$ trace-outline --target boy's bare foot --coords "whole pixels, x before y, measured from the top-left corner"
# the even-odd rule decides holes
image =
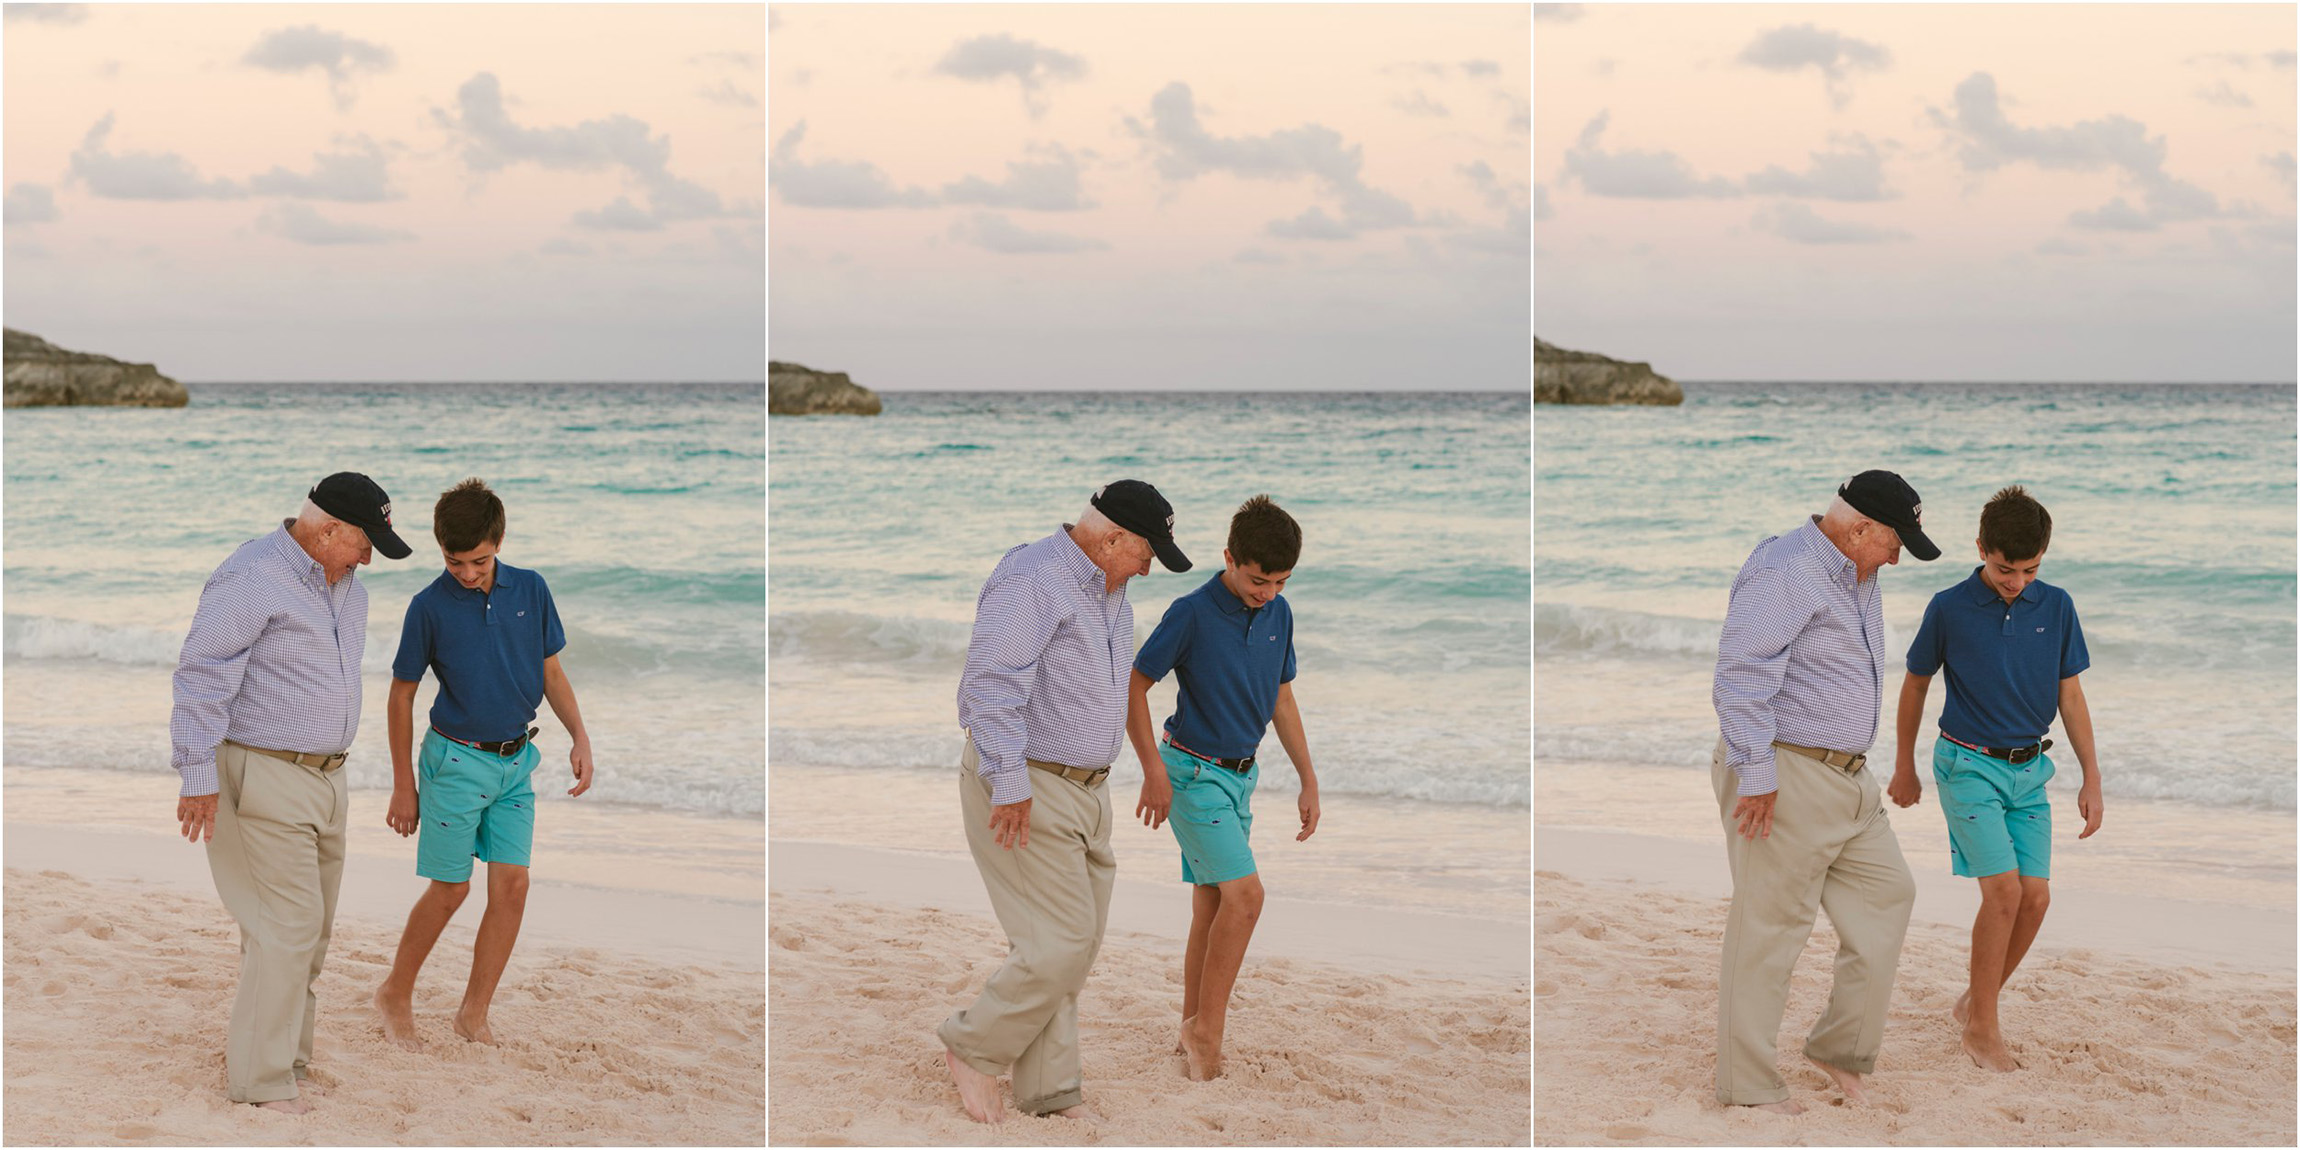
[[[1186,1076],[1195,1081],[1209,1081],[1222,1075],[1222,1055],[1217,1042],[1202,1034],[1198,1026],[1186,1022],[1181,1034],[1181,1043],[1186,1061]]]
[[[1952,1015],[1956,1022],[1962,1027],[1969,1025],[1969,1019],[1971,992],[1969,988],[1960,995],[1952,1011]]]
[[[258,1107],[283,1113],[299,1115],[307,1112],[312,1108],[301,1097],[287,1099],[253,1103]]]
[[[1855,1103],[1864,1104],[1868,1101],[1862,1088],[1862,1075],[1833,1066],[1807,1055],[1808,1061],[1828,1075],[1848,1098]]]
[[[978,1122],[994,1124],[1003,1122],[1004,1110],[996,1078],[979,1071],[957,1057],[945,1046],[945,1060],[960,1096],[963,1106],[970,1118]]]
[[[1187,1053],[1185,1044],[1182,1039],[1181,1035],[1187,1032],[1190,1026],[1195,1019],[1195,1014],[1184,1018],[1177,1036],[1177,1040],[1172,1053],[1181,1054]]]
[[[1978,1035],[1968,1027],[1963,1033],[1961,1045],[1965,1052],[1981,1068],[1999,1072],[2008,1072],[2020,1069],[2020,1065],[2004,1046],[2000,1035]]]
[[[388,1039],[405,1050],[416,1051],[423,1049],[423,1043],[417,1034],[412,1014],[411,998],[399,998],[389,995],[384,987],[379,986],[371,1001],[382,1017],[383,1029]]]
[[[1052,1115],[1098,1125],[1104,1121],[1102,1117],[1086,1105],[1082,1103],[1072,1107],[1050,1112]]]
[[[455,1033],[469,1041],[490,1045],[497,1045],[488,1021],[484,1016],[469,1021],[463,1012],[458,1011],[451,1024]]]
[[[1791,1115],[1804,1113],[1804,1107],[1793,1099],[1775,1103],[1757,1104],[1741,1104],[1751,1109]]]

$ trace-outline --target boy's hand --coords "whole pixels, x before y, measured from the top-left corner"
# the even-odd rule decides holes
[[[567,792],[570,796],[579,796],[591,787],[593,771],[591,748],[587,736],[576,739],[570,753],[570,759],[574,777],[578,783]]]
[[[1316,830],[1320,817],[1320,809],[1317,792],[1314,786],[1302,789],[1298,799],[1298,805],[1302,828],[1297,836],[1297,841],[1306,841]]]
[[[1154,830],[1159,828],[1168,817],[1173,798],[1172,785],[1164,776],[1162,763],[1155,772],[1146,771],[1135,813],[1141,818],[1144,824]]]
[[[412,786],[403,788],[395,786],[386,814],[386,825],[404,837],[414,834],[419,825],[420,815],[418,790]]]
[[[1913,768],[1904,765],[1897,768],[1887,787],[1887,795],[1900,807],[1906,808],[1918,803],[1922,794],[1922,787]]]
[[[2085,818],[2085,827],[2078,837],[2082,839],[2089,836],[2100,828],[2105,810],[2100,782],[2096,778],[2085,782],[2080,787],[2078,803],[2080,814]]]

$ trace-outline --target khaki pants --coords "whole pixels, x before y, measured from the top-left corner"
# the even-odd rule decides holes
[[[217,891],[242,930],[240,976],[226,1050],[229,1096],[233,1102],[253,1103],[295,1098],[312,1056],[316,1006],[312,985],[321,971],[332,926],[343,864],[347,809],[344,772],[325,773],[226,744],[216,750],[220,789],[215,829],[207,849]]]
[[[1010,954],[970,1006],[953,1014],[937,1029],[938,1036],[955,1055],[977,1070],[996,1077],[1011,1067],[1016,1106],[1036,1116],[1080,1104],[1083,1098],[1076,1001],[1104,935],[1115,872],[1108,780],[1091,789],[1048,772],[1033,770],[1028,846],[1010,850],[1000,846],[988,828],[992,809],[988,784],[976,775],[979,757],[970,737],[963,753],[959,786],[968,843],[1010,946]]]
[[[1774,748],[1778,787],[1770,838],[1745,839],[1733,816],[1738,782],[1721,739],[1713,755],[1713,781],[1726,834],[1734,888],[1724,939],[1720,986],[1717,1098],[1726,1105],[1763,1104],[1785,1100],[1789,1093],[1778,1069],[1776,1044],[1793,967],[1812,930],[1816,907],[1825,908],[1840,938],[1832,995],[1803,1047],[1808,1057],[1858,1074],[1872,1072],[1881,1043],[1896,968],[1915,894],[1914,883],[1885,814],[1880,784],[1868,768],[1851,774],[1805,756]]]

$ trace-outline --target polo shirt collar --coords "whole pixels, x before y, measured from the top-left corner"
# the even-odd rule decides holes
[[[1238,614],[1249,609],[1245,603],[1231,591],[1220,575],[1216,574],[1208,582],[1215,590],[1208,595],[1217,607],[1225,614]]]
[[[1833,573],[1841,573],[1844,569],[1856,567],[1853,560],[1842,552],[1821,530],[1817,519],[1809,517],[1796,533],[1802,536],[1805,544],[1814,557]]]
[[[460,597],[484,597],[482,592],[474,589],[467,588],[449,572],[443,569],[438,577],[448,593]],[[496,566],[493,590],[500,591],[516,583],[515,573],[510,570],[498,559]]]
[[[1985,581],[1981,574],[1983,567],[1977,564],[1967,581],[1972,588],[1971,599],[1976,606],[1984,606],[1993,602],[2000,603],[2004,601],[2001,595]],[[2032,580],[2015,599],[2034,605],[2042,601],[2038,590],[2039,584],[2038,580]]]
[[[1066,569],[1084,585],[1099,591],[1106,590],[1101,586],[1093,585],[1106,583],[1106,575],[1084,553],[1069,533],[1075,525],[1064,523],[1056,534],[1060,538],[1056,548],[1058,557]]]

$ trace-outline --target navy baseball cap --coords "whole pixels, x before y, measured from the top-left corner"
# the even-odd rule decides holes
[[[1838,495],[1858,512],[1895,530],[1902,542],[1917,559],[1927,561],[1938,558],[1940,550],[1924,533],[1921,527],[1921,504],[1917,492],[1896,473],[1885,470],[1870,470],[1856,475],[1839,489]]]
[[[1193,564],[1175,545],[1173,537],[1173,511],[1169,502],[1149,483],[1136,480],[1118,480],[1096,490],[1090,501],[1091,505],[1118,526],[1149,541],[1157,557],[1166,568],[1175,572],[1187,572]]]
[[[352,472],[340,472],[327,477],[309,491],[308,496],[315,505],[332,517],[363,529],[376,549],[390,559],[402,559],[411,554],[411,548],[394,531],[391,524],[391,506],[387,494],[366,475]]]

